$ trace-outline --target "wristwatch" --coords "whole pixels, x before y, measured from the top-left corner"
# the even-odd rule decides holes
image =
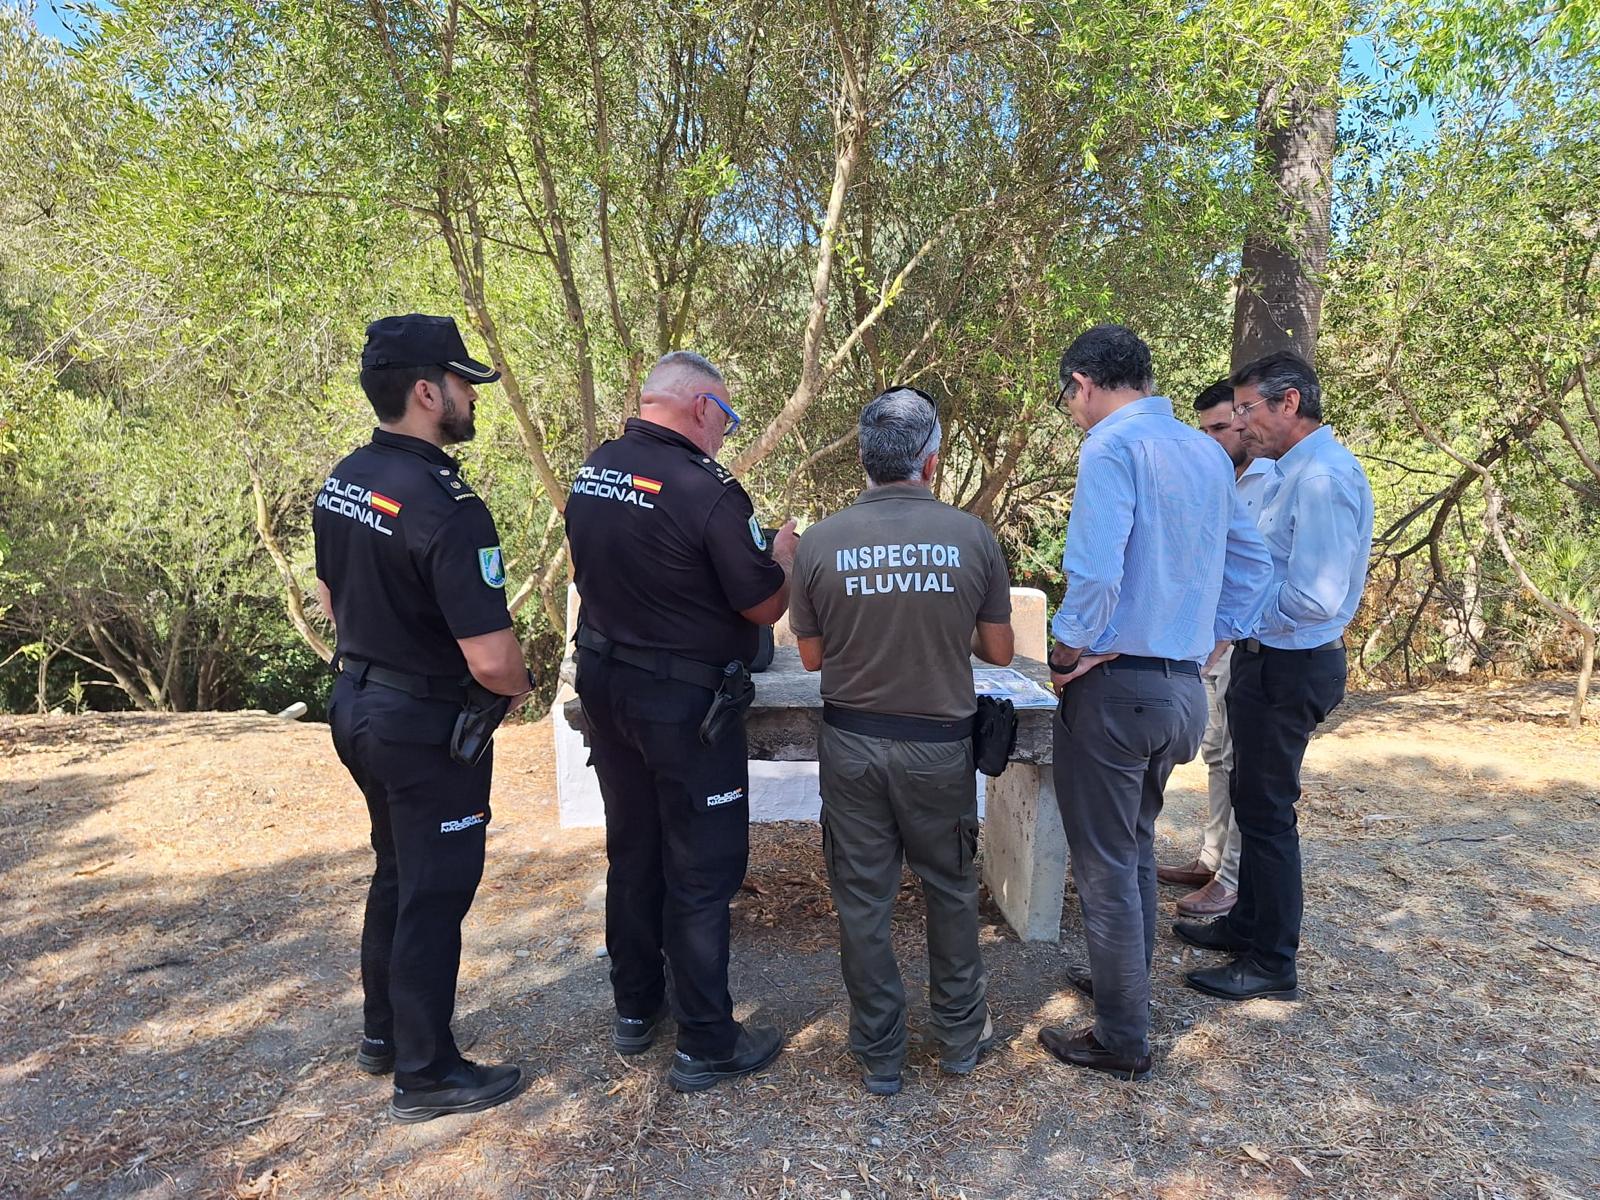
[[[1081,650],[1072,656],[1071,660],[1064,664],[1057,661],[1056,651],[1062,647],[1058,642],[1047,657],[1047,666],[1054,672],[1058,674],[1067,674],[1071,672],[1083,654]]]

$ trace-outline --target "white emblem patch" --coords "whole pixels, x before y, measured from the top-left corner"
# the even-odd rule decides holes
[[[756,515],[751,515],[748,522],[748,526],[754,543],[758,550],[767,550],[767,545],[766,539]]]

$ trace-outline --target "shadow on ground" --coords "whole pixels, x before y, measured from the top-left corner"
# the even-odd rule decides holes
[[[502,733],[488,871],[467,930],[458,1029],[475,1057],[519,1059],[533,1076],[523,1096],[489,1113],[402,1129],[383,1116],[386,1087],[350,1066],[359,1023],[356,940],[369,863],[360,801],[318,728],[247,717],[0,719],[1,888],[0,1032],[0,1196],[404,1196],[989,1197],[1589,1196],[1600,1192],[1600,1049],[1590,1017],[1600,999],[1600,888],[1592,867],[1600,820],[1600,738],[1473,711],[1470,699],[1417,693],[1357,703],[1308,758],[1303,820],[1308,880],[1303,1002],[1228,1006],[1182,988],[1181,972],[1206,957],[1163,936],[1155,970],[1156,1078],[1140,1087],[1059,1067],[1034,1041],[1041,1023],[1090,1019],[1089,1006],[1061,983],[1083,940],[1070,894],[1060,945],[1020,943],[989,907],[983,935],[1001,1047],[968,1079],[941,1075],[931,1045],[915,1049],[900,1097],[865,1097],[845,1048],[847,1014],[815,825],[757,827],[748,887],[735,904],[733,989],[741,1014],[789,1029],[790,1049],[766,1074],[701,1095],[681,1098],[663,1086],[669,1042],[634,1060],[610,1054],[603,935],[603,835],[555,829],[547,726],[525,725]],[[1161,830],[1164,851],[1187,858],[1203,815],[1203,773],[1192,765],[1177,775]],[[910,992],[925,986],[920,899],[908,877],[894,925]]]

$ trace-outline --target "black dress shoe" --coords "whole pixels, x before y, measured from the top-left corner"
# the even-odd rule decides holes
[[[1260,971],[1248,957],[1240,957],[1227,965],[1188,972],[1184,977],[1188,986],[1205,993],[1229,1000],[1244,1000],[1256,998],[1283,1000],[1294,1000],[1300,998],[1294,971],[1281,975],[1268,975]]]
[[[395,1088],[390,1108],[391,1117],[402,1123],[415,1123],[450,1114],[476,1112],[493,1107],[513,1097],[521,1080],[521,1069],[513,1065],[479,1065],[464,1059],[446,1077],[435,1084],[420,1088]]]
[[[1114,1053],[1101,1045],[1094,1036],[1092,1026],[1075,1033],[1062,1026],[1047,1026],[1040,1029],[1038,1037],[1042,1046],[1056,1058],[1069,1065],[1105,1072],[1130,1081],[1142,1081],[1150,1076],[1153,1061],[1149,1055],[1130,1057]]]
[[[632,1018],[619,1015],[615,1017],[611,1037],[613,1048],[621,1055],[636,1055],[647,1051],[652,1045],[665,1012],[664,1008],[649,1018]]]
[[[361,1041],[356,1058],[356,1064],[360,1070],[373,1075],[386,1075],[394,1069],[395,1055],[392,1040],[364,1036]]]
[[[1068,966],[1066,973],[1066,978],[1069,986],[1088,998],[1093,999],[1094,995],[1094,986],[1091,972],[1088,968],[1079,966]]]
[[[745,1028],[741,1027],[733,1051],[724,1058],[695,1057],[678,1050],[669,1071],[669,1084],[678,1092],[691,1092],[705,1090],[724,1080],[738,1077],[760,1070],[775,1059],[783,1047],[783,1038],[777,1029],[767,1027]]]
[[[1226,917],[1211,921],[1176,921],[1173,925],[1173,932],[1181,940],[1202,949],[1235,954],[1248,952],[1251,948],[1250,943],[1239,937],[1229,929]]]

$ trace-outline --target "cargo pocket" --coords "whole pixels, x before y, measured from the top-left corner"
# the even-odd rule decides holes
[[[958,852],[958,871],[963,879],[969,878],[974,867],[979,839],[979,822],[976,812],[961,818],[957,826]]]

